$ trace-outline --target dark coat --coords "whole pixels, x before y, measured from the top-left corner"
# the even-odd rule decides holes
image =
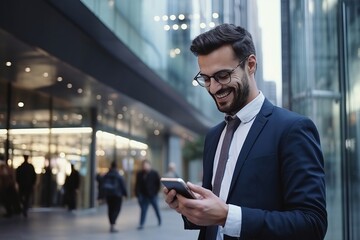
[[[272,105],[269,101],[266,99],[250,130],[239,155],[232,179],[228,197],[226,203],[242,207],[242,223],[240,239],[287,240],[319,240],[324,238],[327,227],[327,216],[325,198],[324,162],[320,144],[319,135],[313,122],[308,118]],[[203,180],[203,186],[208,189],[212,189],[213,161],[220,136],[225,125],[224,121],[209,131],[205,140],[203,166],[204,171]],[[199,239],[205,239],[207,227],[202,227],[200,232]],[[186,228],[193,228],[195,227],[185,220]],[[238,239],[224,235],[224,240]]]
[[[70,175],[66,177],[65,181],[64,186],[65,191],[69,191],[70,192],[74,191],[78,189],[80,185],[80,175],[78,171],[74,169],[73,168]]]
[[[158,173],[154,170],[150,170],[147,174],[145,171],[140,171],[137,173],[136,180],[135,189],[135,193],[137,197],[141,195],[144,196],[149,197],[153,197],[157,195],[160,189],[160,177]]]
[[[36,173],[34,169],[33,165],[25,161],[16,169],[16,180],[19,186],[19,190],[23,192],[31,192],[36,182]]]
[[[121,196],[126,196],[128,195],[126,186],[123,178],[116,169],[110,169],[104,176],[101,182],[103,183],[106,182],[106,179],[111,179],[111,181],[115,181],[116,182],[115,186],[116,186],[115,190],[112,194],[112,196],[123,197]]]

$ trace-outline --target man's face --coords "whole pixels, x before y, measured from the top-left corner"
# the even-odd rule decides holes
[[[231,46],[227,45],[214,51],[207,55],[198,56],[198,61],[201,73],[211,76],[220,71],[236,69],[231,74],[231,81],[227,84],[221,84],[217,82],[212,78],[210,86],[205,88],[213,98],[217,106],[218,110],[229,115],[233,115],[241,109],[248,101],[249,93],[250,91],[249,80],[244,70],[239,67],[235,68],[239,63],[240,60],[236,58]],[[245,62],[246,67],[246,59]]]
[[[151,170],[151,166],[148,162],[144,162],[142,168],[143,166],[143,170],[146,172],[150,171]]]

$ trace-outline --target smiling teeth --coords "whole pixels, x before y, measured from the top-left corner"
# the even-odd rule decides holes
[[[216,95],[217,98],[223,98],[227,96],[232,92],[230,91],[227,91],[217,94]]]

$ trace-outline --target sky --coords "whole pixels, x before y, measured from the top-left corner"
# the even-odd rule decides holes
[[[259,21],[259,24],[262,30],[262,34],[263,64],[263,72],[265,80],[272,80],[276,82],[277,86],[277,93],[278,103],[280,103],[281,91],[282,84],[281,83],[281,21],[280,4],[280,0],[257,0]]]

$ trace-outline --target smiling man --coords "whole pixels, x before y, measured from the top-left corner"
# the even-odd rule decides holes
[[[323,159],[318,132],[314,124],[309,118],[272,105],[257,87],[255,76],[257,64],[255,48],[250,33],[243,28],[228,24],[223,24],[196,37],[192,42],[191,51],[197,56],[200,70],[194,79],[207,90],[214,100],[219,111],[224,113],[226,119],[210,130],[205,139],[203,162],[203,187],[188,183],[189,188],[196,194],[197,199],[188,199],[171,190],[164,188],[165,200],[168,205],[183,215],[186,229],[200,229],[199,240],[255,239],[318,240],[324,238],[327,227],[327,219]]]

